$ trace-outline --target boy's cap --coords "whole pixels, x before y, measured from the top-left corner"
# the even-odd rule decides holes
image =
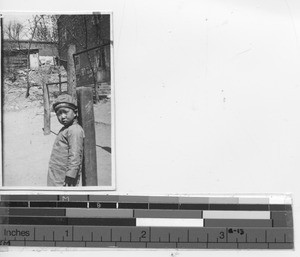
[[[77,108],[77,104],[76,102],[70,95],[66,94],[62,94],[57,97],[56,101],[53,105],[53,108],[55,112],[60,108],[63,107],[72,108],[70,109],[76,110]]]

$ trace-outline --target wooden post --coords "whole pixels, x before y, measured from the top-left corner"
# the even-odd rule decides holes
[[[67,73],[68,89],[67,91],[69,95],[70,95],[74,98],[72,99],[76,99],[76,81],[75,66],[73,57],[73,53],[74,55],[76,51],[76,46],[72,44],[70,44],[68,48],[67,65]]]
[[[95,125],[94,119],[93,100],[93,89],[90,87],[78,87],[77,90],[78,107],[79,123],[82,126],[85,133],[84,146],[84,156],[82,174],[82,186],[98,186],[97,173],[97,163],[96,148]]]
[[[59,76],[59,93],[60,95],[62,91],[61,88],[61,74],[57,75]]]
[[[51,120],[50,103],[49,92],[48,85],[43,82],[43,93],[44,111],[44,135],[49,135],[50,133]]]

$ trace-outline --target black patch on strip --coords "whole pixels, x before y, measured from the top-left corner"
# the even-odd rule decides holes
[[[99,209],[104,208],[116,208],[116,203],[114,202],[89,202],[89,208],[101,208]]]
[[[167,203],[149,203],[149,209],[162,209],[177,210],[179,209],[179,204]]]
[[[47,217],[11,217],[10,215],[9,220],[9,224],[15,225],[17,224],[36,225],[68,225],[67,218],[63,218]]]
[[[54,208],[52,207],[57,207],[57,202],[47,202],[33,201],[34,202],[30,202],[30,207],[50,207]]]
[[[12,201],[14,202],[8,201],[1,201],[0,204],[1,207],[28,207],[28,202],[16,202]]]
[[[57,202],[57,207],[60,208],[87,208],[87,202]]]
[[[123,209],[121,208],[128,209],[148,209],[148,203],[119,203],[118,206],[118,208]]]
[[[291,205],[277,204],[273,204],[275,205],[270,205],[270,210],[273,211],[292,211],[292,207]]]
[[[209,210],[239,210],[239,205],[237,204],[209,204]]]
[[[68,218],[68,225],[79,225],[98,226],[136,226],[136,219],[134,218]]]
[[[209,210],[209,205],[207,204],[180,204],[179,207],[179,209],[190,210]]]
[[[267,204],[240,204],[239,206],[239,210],[243,210],[256,211],[269,211],[269,205]]]

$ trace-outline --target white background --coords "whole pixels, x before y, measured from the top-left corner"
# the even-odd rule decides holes
[[[117,193],[169,194],[234,193],[292,193],[294,198],[294,214],[296,251],[180,251],[164,250],[160,251],[130,250],[88,250],[73,252],[46,251],[38,252],[25,251],[22,255],[31,256],[80,256],[85,253],[94,256],[141,256],[196,256],[200,254],[214,256],[299,256],[299,223],[297,218],[300,212],[299,198],[300,142],[300,0],[167,0],[73,1],[20,1],[10,0],[0,2],[0,11],[35,11],[60,12],[113,11],[115,77]],[[0,256],[19,256],[19,252],[5,252]]]

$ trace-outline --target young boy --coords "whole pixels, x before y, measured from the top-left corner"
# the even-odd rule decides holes
[[[83,150],[84,132],[82,128],[78,123],[77,118],[77,105],[70,95],[65,94],[58,96],[57,101],[53,104],[53,108],[56,113],[58,120],[64,127],[59,132],[54,143],[49,163],[47,186],[76,186],[78,185],[81,172],[83,156]]]

